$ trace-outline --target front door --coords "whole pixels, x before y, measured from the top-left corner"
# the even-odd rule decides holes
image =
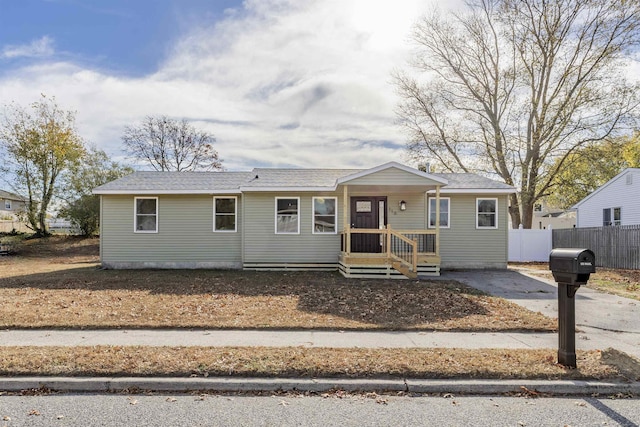
[[[380,229],[385,229],[387,222],[386,211],[387,197],[351,197],[351,228]],[[367,234],[351,233],[351,252],[362,253],[383,253],[383,236],[376,234]]]

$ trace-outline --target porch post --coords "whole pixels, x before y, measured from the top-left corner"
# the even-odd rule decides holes
[[[344,184],[343,189],[343,231],[345,235],[345,239],[344,240],[345,244],[344,251],[347,255],[350,253],[351,242],[350,223],[349,219],[350,211],[349,213],[350,207],[348,196],[348,186]]]
[[[436,227],[435,241],[436,245],[435,250],[436,256],[439,256],[440,242],[440,185],[436,185],[436,214],[435,229]]]

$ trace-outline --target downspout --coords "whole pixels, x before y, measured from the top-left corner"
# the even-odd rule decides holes
[[[436,219],[435,223],[436,231],[435,240],[436,246],[435,251],[438,258],[440,254],[440,185],[436,185]]]
[[[350,251],[350,231],[349,210],[350,206],[348,198],[348,186],[345,184],[343,187],[343,224],[344,242],[344,246],[343,251],[346,256]]]
[[[103,261],[103,235],[104,237],[103,230],[103,219],[104,215],[103,210],[103,195],[100,195],[99,216],[99,231],[100,235],[99,242],[99,254],[100,262],[101,266],[104,266]]]

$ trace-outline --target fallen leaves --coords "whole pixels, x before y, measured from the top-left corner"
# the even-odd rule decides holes
[[[77,347],[0,347],[0,375],[118,376],[173,376],[187,378],[193,376],[203,377],[205,373],[210,377],[233,376],[327,378],[332,377],[353,378],[382,377],[407,378],[438,378],[587,379],[619,378],[623,374],[629,378],[635,375],[640,379],[639,363],[632,365],[630,356],[614,351],[577,351],[579,369],[567,369],[556,363],[553,349],[532,350],[488,349],[477,350],[440,348],[428,349],[411,348],[405,349],[278,347],[154,347],[132,346],[81,346]],[[522,387],[522,394],[536,397],[539,392]],[[623,364],[625,358],[630,360]]]

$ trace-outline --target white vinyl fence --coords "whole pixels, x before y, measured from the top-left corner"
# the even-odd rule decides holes
[[[549,254],[552,249],[552,231],[550,228],[541,230],[537,229],[520,229],[509,229],[508,256],[508,262],[548,262]]]

